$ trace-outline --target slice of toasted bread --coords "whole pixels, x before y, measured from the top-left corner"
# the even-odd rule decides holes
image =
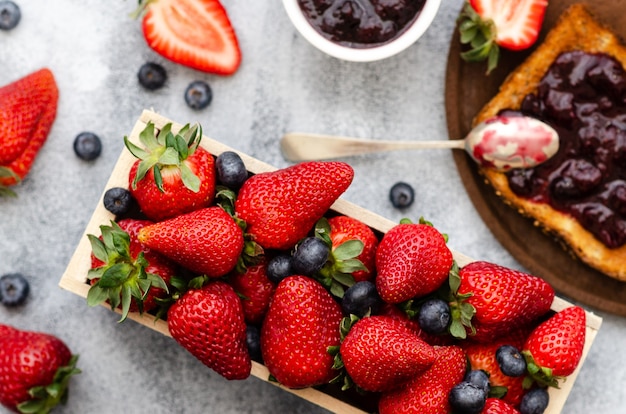
[[[626,68],[626,48],[612,31],[597,21],[582,4],[576,4],[569,7],[561,16],[544,40],[530,56],[507,77],[496,95],[483,107],[474,120],[475,125],[505,109],[519,109],[525,96],[536,91],[539,83],[550,66],[562,52],[580,50],[592,53],[605,53],[614,57]],[[505,202],[515,208],[522,214],[533,218],[539,226],[562,239],[566,244],[583,262],[609,276],[626,282],[626,245],[612,249],[607,247],[581,226],[575,218],[552,208],[549,204],[534,202],[516,195],[509,186],[507,175],[493,170],[483,169],[481,172]]]

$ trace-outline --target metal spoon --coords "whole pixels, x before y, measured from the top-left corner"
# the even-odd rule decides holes
[[[376,152],[406,149],[463,149],[477,162],[482,166],[504,171],[514,168],[530,168],[546,161],[558,151],[559,144],[558,135],[554,129],[539,120],[524,116],[496,116],[479,124],[471,130],[465,139],[442,141],[404,141],[376,140],[305,133],[287,133],[281,139],[281,148],[285,158],[292,161],[321,160]]]

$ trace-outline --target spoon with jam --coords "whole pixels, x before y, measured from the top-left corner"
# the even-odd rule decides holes
[[[376,140],[305,133],[288,133],[283,136],[280,143],[285,158],[292,161],[320,160],[378,152],[408,149],[463,149],[478,163],[484,167],[505,171],[515,168],[530,168],[545,162],[557,152],[559,147],[559,138],[557,133],[552,127],[532,117],[499,115],[491,118],[475,126],[464,139],[443,141],[408,141]]]

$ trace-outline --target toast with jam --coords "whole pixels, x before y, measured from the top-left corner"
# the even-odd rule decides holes
[[[481,172],[505,202],[530,218],[550,234],[555,235],[584,263],[615,279],[626,281],[626,70],[626,47],[612,30],[597,20],[582,4],[574,4],[565,11],[543,41],[528,58],[507,77],[496,95],[483,107],[474,120],[475,125],[496,114],[522,114],[535,117],[549,124],[559,133],[560,145],[558,153],[545,163],[530,169],[518,169],[504,173],[485,168]]]

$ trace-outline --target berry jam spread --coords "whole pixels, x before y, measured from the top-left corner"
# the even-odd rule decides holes
[[[389,42],[397,37],[416,19],[423,7],[426,0],[298,0],[299,5],[305,16],[314,28],[327,39],[344,46],[355,48],[365,48],[377,46]]]
[[[616,248],[626,244],[626,72],[618,61],[606,54],[591,54],[580,51],[562,53],[555,61],[544,76],[536,93],[525,96],[520,110],[522,114],[535,117],[549,124],[559,133],[560,147],[556,155],[545,163],[531,169],[518,169],[507,173],[510,187],[517,195],[537,202],[548,203],[555,209],[569,214],[577,219],[579,223],[605,245],[610,248]]]

